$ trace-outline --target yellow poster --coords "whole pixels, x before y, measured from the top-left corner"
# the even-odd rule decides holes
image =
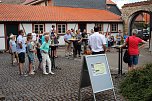
[[[106,68],[104,63],[95,63],[97,64],[92,64],[92,68],[93,76],[104,75],[102,74],[107,74]]]

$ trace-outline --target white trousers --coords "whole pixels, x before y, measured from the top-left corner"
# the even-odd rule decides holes
[[[51,70],[51,61],[48,54],[42,53],[42,61],[43,69],[43,73],[46,73],[46,64],[47,62],[48,69],[50,74]]]

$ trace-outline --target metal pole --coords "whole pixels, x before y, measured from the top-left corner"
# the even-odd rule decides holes
[[[118,51],[119,49],[118,56],[118,74],[120,74],[120,51],[121,49],[119,47]]]

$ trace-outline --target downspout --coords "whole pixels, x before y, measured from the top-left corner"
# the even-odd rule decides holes
[[[21,24],[21,25],[23,29],[23,30],[25,33],[25,35],[27,35],[24,27],[22,23]]]

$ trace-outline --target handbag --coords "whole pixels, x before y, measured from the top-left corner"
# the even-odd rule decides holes
[[[129,56],[130,58],[128,48],[124,53],[123,60],[125,63],[129,63]],[[129,36],[128,38],[128,47],[129,49]]]

